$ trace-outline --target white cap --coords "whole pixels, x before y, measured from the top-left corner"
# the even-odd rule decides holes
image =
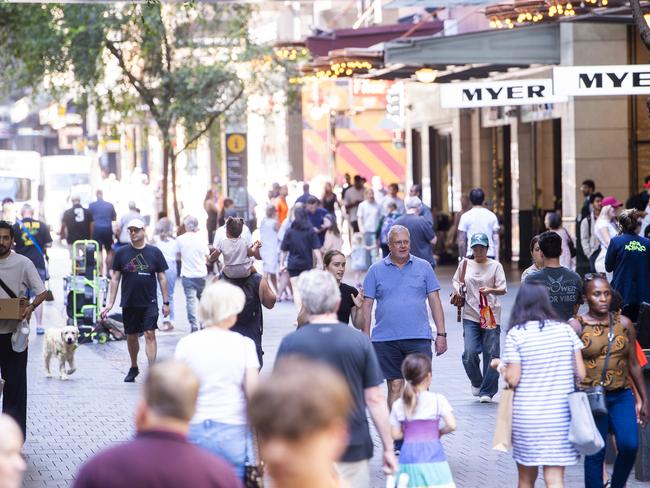
[[[145,225],[143,221],[140,219],[135,218],[135,219],[130,220],[127,225],[127,229],[132,227],[140,229],[144,229]]]
[[[418,197],[412,196],[408,196],[405,200],[404,204],[407,209],[412,208],[420,208],[422,204],[422,202]]]

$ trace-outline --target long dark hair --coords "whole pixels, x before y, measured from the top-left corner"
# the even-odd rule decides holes
[[[540,325],[540,329],[544,327],[546,321],[559,320],[559,317],[551,305],[547,287],[540,284],[523,284],[519,290],[514,303],[510,317],[509,328],[510,329],[516,326],[522,326],[530,321],[537,321]]]
[[[304,231],[313,229],[313,225],[310,222],[307,210],[303,207],[299,207],[294,210],[294,219],[291,225],[291,229],[302,230]]]
[[[405,381],[402,397],[405,415],[407,418],[413,414],[417,406],[417,394],[416,387],[426,380],[428,374],[431,373],[432,365],[431,360],[427,355],[420,353],[413,353],[406,356],[401,367],[401,371]]]

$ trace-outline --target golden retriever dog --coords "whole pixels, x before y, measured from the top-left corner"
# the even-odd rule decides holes
[[[73,326],[66,326],[61,328],[50,328],[45,331],[44,340],[43,352],[45,364],[46,375],[48,378],[52,377],[50,369],[50,361],[53,355],[59,356],[59,374],[61,380],[67,380],[69,374],[73,374],[76,370],[74,363],[74,354],[78,345],[77,342],[79,333],[77,327]],[[66,361],[70,367],[66,372],[65,368]]]

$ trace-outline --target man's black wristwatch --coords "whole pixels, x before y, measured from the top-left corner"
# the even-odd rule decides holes
[[[437,333],[437,336],[440,337],[445,337],[445,338],[447,337],[447,333],[445,332],[443,333]]]
[[[163,305],[168,306],[170,305],[170,302],[163,302]]]

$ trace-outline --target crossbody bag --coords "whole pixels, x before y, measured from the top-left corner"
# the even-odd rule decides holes
[[[457,307],[457,322],[461,322],[462,314],[462,309],[465,305],[466,287],[465,282],[465,278],[467,266],[467,258],[463,258],[463,262],[462,267],[460,278],[459,280],[460,284],[458,291],[452,292],[450,300],[451,305]]]
[[[604,415],[608,413],[606,401],[606,391],[604,386],[609,359],[611,351],[611,347],[614,337],[614,330],[613,315],[609,312],[609,320],[610,324],[608,336],[608,344],[600,384],[585,389],[591,410],[594,415]]]

